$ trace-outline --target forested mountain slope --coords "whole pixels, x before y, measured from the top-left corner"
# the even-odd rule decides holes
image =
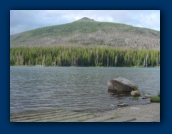
[[[26,65],[33,66],[37,65],[48,66],[103,66],[120,67],[125,66],[130,67],[134,66],[143,67],[141,66],[148,67],[160,66],[160,51],[158,50],[131,50],[118,49],[110,47],[81,47],[71,46],[63,47],[65,46],[61,46],[57,47],[46,47],[20,48],[11,48],[10,51],[10,65]]]

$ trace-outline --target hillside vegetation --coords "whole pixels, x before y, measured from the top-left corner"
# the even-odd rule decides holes
[[[71,23],[60,25],[46,27],[33,30],[13,35],[10,36],[10,46],[11,48],[18,47],[37,47],[44,46],[42,47],[63,46],[97,46],[97,45],[114,47],[114,48],[137,49],[148,49],[159,50],[160,48],[160,32],[158,31],[153,30],[144,28],[140,28],[127,25],[123,24],[104,22],[99,22],[85,17],[80,20]]]

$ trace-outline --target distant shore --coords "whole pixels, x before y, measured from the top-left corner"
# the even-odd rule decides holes
[[[37,65],[10,65],[10,67],[99,67],[102,68],[100,67],[104,68],[103,67],[107,68],[105,67],[109,68],[107,67],[112,68],[160,68],[160,66],[149,67],[137,66],[132,66],[126,67],[128,66],[124,67],[126,66],[122,67],[124,66],[119,67],[111,66],[51,66]]]

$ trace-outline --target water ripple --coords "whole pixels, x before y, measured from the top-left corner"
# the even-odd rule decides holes
[[[10,112],[15,112],[29,110],[52,109],[58,108],[70,110],[82,110],[91,111],[111,109],[116,108],[118,103],[125,102],[129,103],[129,105],[137,104],[141,104],[148,103],[148,100],[144,100],[140,99],[136,100],[129,96],[119,96],[107,93],[107,81],[116,77],[124,77],[136,83],[140,90],[141,94],[148,93],[155,95],[160,89],[160,68],[116,68],[94,67],[10,67]]]

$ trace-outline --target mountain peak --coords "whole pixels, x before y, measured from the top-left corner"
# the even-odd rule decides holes
[[[85,22],[94,22],[94,20],[87,17],[84,17],[78,20],[79,21],[82,22],[80,21]]]

